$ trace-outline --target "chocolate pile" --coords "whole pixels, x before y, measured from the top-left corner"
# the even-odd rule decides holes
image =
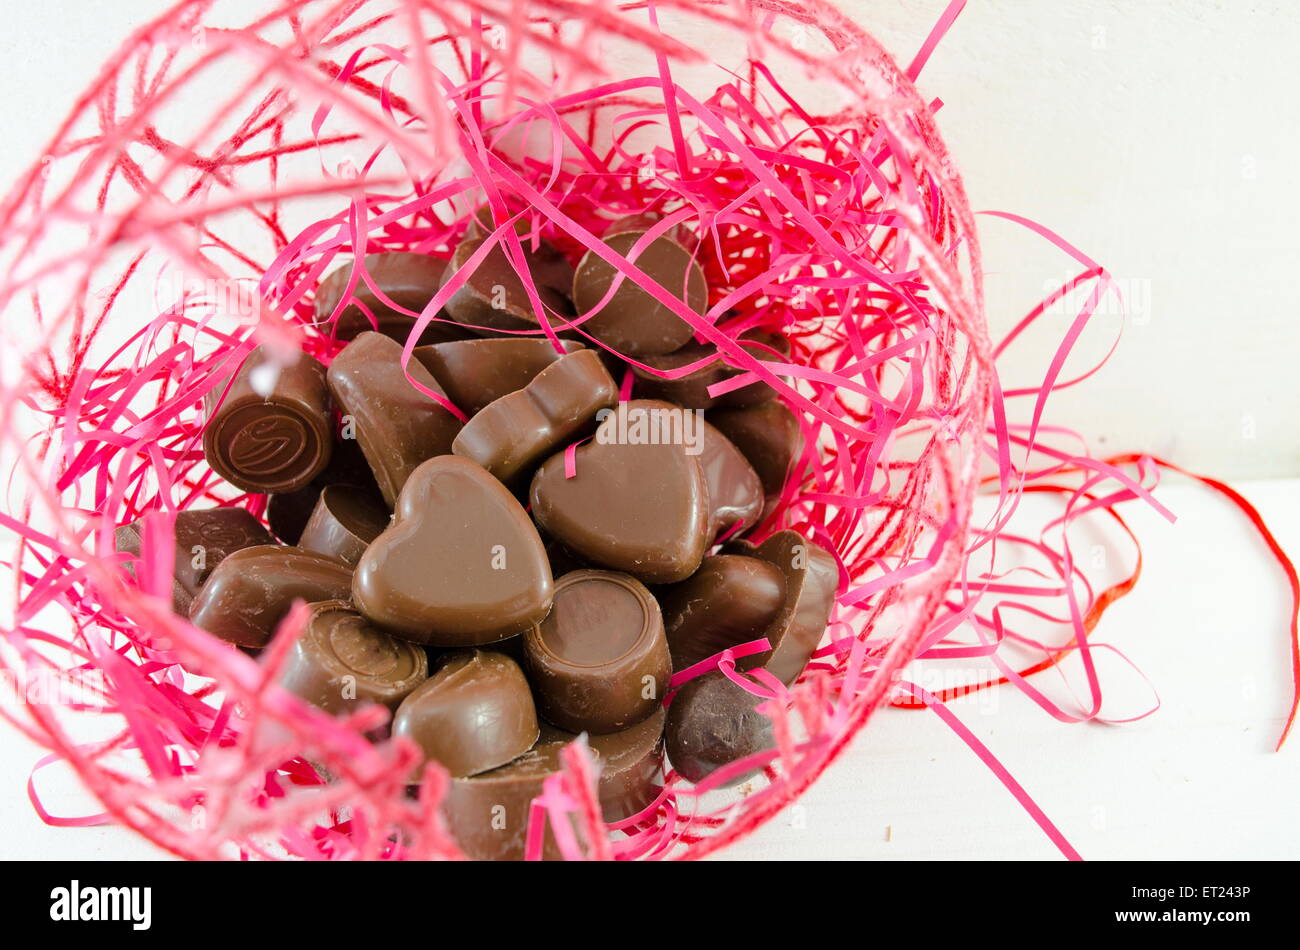
[[[522,858],[531,802],[575,735],[585,732],[600,767],[599,793],[606,821],[628,818],[652,804],[662,783],[665,747],[674,768],[691,782],[772,744],[771,721],[753,708],[761,701],[716,672],[690,680],[664,712],[671,676],[737,644],[766,636],[772,649],[737,662],[740,670],[765,669],[788,685],[798,677],[824,634],[838,581],[834,557],[794,531],[778,531],[756,546],[737,538],[769,512],[802,445],[797,420],[761,382],[712,400],[706,387],[738,372],[718,359],[672,382],[638,372],[632,401],[619,403],[617,358],[566,334],[562,353],[543,337],[501,335],[540,326],[531,300],[540,299],[553,323],[590,313],[582,328],[594,339],[656,368],[671,369],[708,359],[684,322],[593,251],[573,265],[543,241],[523,239],[532,293],[500,244],[488,253],[424,335],[404,371],[401,348],[415,321],[381,299],[417,312],[481,246],[493,220],[485,210],[476,215],[450,263],[413,253],[370,254],[365,264],[381,295],[360,282],[348,297],[349,266],[325,278],[316,299],[322,327],[347,299],[333,327],[345,344],[327,369],[307,355],[283,368],[257,350],[208,398],[204,450],[213,469],[244,491],[270,494],[267,518],[281,545],[242,509],[187,511],[177,519],[175,608],[218,637],[247,650],[264,647],[295,600],[310,603],[310,619],[281,673],[282,686],[332,714],[378,703],[392,710],[391,734],[407,736],[453,776],[444,807],[449,826],[468,855],[488,859]],[[705,279],[681,235],[671,232],[647,241],[651,221],[630,219],[612,224],[603,239],[698,313],[707,307]],[[119,528],[119,549],[139,554],[140,527]],[[750,337],[782,353],[782,338],[760,332]],[[468,417],[465,422],[429,394],[440,393]]]

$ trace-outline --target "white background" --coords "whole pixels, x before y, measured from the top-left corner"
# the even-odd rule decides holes
[[[1053,227],[1111,269],[1135,307],[1118,354],[1089,386],[1063,393],[1049,405],[1052,420],[1085,432],[1098,452],[1143,449],[1215,475],[1241,479],[1290,479],[1243,483],[1293,552],[1300,552],[1300,392],[1293,365],[1300,356],[1297,148],[1300,144],[1300,9],[1285,0],[1141,2],[990,0],[970,4],[922,75],[922,92],[946,102],[938,117],[977,209],[1013,210]],[[1283,584],[1259,545],[1223,503],[1188,485],[1172,485],[1162,497],[1181,517],[1177,527],[1140,516],[1148,567],[1136,593],[1113,609],[1098,634],[1123,648],[1159,688],[1166,705],[1154,718],[1121,728],[1059,725],[1010,691],[953,704],[1087,857],[1296,857],[1300,828],[1293,816],[1300,775],[1300,750],[1269,753],[1286,696]],[[1045,857],[1055,852],[982,765],[931,714],[887,711],[794,809],[727,853],[734,857]],[[152,0],[63,2],[8,4],[0,88],[7,115],[0,184],[36,157],[71,101],[127,32],[166,4]],[[26,806],[24,782],[37,750],[0,728],[0,808],[8,817],[0,837],[0,857],[95,857],[151,854],[147,845],[116,829],[46,830]],[[1049,285],[1070,275],[1066,260],[1011,224],[986,219],[982,228],[991,326],[1003,333]],[[906,63],[946,4],[943,0],[845,0],[842,5]],[[1058,318],[1010,352],[1002,368],[1010,386],[1038,380],[1065,323]],[[1080,347],[1078,367],[1107,349],[1119,320],[1105,315]],[[1121,701],[1132,678],[1119,675]]]

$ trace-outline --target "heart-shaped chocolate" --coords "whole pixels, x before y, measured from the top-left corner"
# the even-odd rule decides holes
[[[400,495],[391,525],[370,544],[356,567],[352,596],[357,609],[373,622],[409,640],[444,647],[470,646],[498,641],[526,630],[547,615],[553,597],[553,580],[543,543],[527,514],[510,492],[481,466],[456,456],[438,456],[423,463],[410,475]]]
[[[647,410],[634,401],[605,416],[592,441],[575,450],[576,477],[566,478],[564,453],[558,453],[545,462],[533,479],[530,494],[533,515],[542,528],[578,556],[600,566],[627,573],[647,583],[672,583],[688,577],[699,565],[712,536],[709,497],[701,465],[680,441],[673,442],[671,419],[637,415]]]

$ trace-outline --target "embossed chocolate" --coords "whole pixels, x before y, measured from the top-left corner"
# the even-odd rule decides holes
[[[786,582],[782,570],[765,560],[755,557],[724,554],[705,558],[695,575],[659,593],[674,671],[679,672],[705,660],[728,648],[760,638],[776,618],[786,602]]]
[[[562,751],[575,737],[542,723],[538,743],[517,759],[496,769],[469,778],[452,778],[443,803],[443,813],[451,833],[466,856],[474,860],[519,861],[525,859],[532,801],[542,793],[544,780],[562,768]],[[543,833],[541,855],[544,860],[559,860],[563,857],[548,821]],[[575,835],[581,845],[583,839],[575,827]]]
[[[481,467],[457,456],[438,456],[417,468],[402,491],[392,523],[368,548],[358,564],[353,589],[354,603],[370,620],[410,640],[438,646],[469,646],[501,640],[527,629],[544,618],[552,603],[553,582],[544,547],[528,515],[508,490]]]
[[[785,600],[780,611],[763,633],[774,647],[771,651],[744,658],[737,662],[737,669],[748,670],[762,667],[788,685],[796,680],[807,664],[825,632],[834,603],[838,585],[838,567],[833,556],[820,546],[792,530],[783,530],[772,535],[754,549],[754,556],[771,563],[785,574]]]
[[[472,650],[450,655],[434,673],[402,702],[394,717],[392,735],[410,737],[422,750],[426,761],[439,762],[454,778],[471,776],[497,768],[526,753],[538,739],[539,727],[528,683],[518,665],[504,654],[479,650]]]
[[[290,367],[276,364],[263,346],[252,351],[236,371],[228,388],[219,383],[205,397],[204,453],[209,465],[222,477],[243,491],[260,493],[293,491],[306,485],[328,465],[333,443],[329,397],[322,365],[302,353]]]
[[[174,520],[173,611],[186,617],[194,596],[219,563],[230,554],[244,548],[272,543],[271,537],[256,519],[243,508],[230,507],[202,510],[187,510],[178,512]],[[144,524],[142,520],[120,526],[115,530],[116,551],[139,557],[142,551]]]
[[[635,419],[643,408],[633,401],[624,413],[613,412],[600,424],[593,440],[575,451],[576,476],[566,479],[563,453],[555,454],[540,467],[529,490],[533,515],[545,531],[577,555],[599,566],[628,573],[649,584],[670,583],[685,579],[697,569],[711,539],[711,514],[702,465],[680,443],[628,441],[627,419]]]
[[[673,672],[659,607],[647,588],[628,575],[605,571],[587,570],[572,572],[556,581],[552,610],[540,624],[523,634],[528,668],[540,711],[547,720],[570,731],[598,734],[617,732],[645,719],[659,708]]]
[[[766,750],[775,748],[771,719],[754,708],[766,701],[732,682],[720,672],[714,671],[689,681],[675,694],[669,707],[665,730],[667,754],[674,769],[690,782],[699,783],[721,767]],[[728,779],[722,787],[734,785],[759,774],[760,766]]]
[[[804,441],[797,419],[791,410],[779,401],[773,400],[749,408],[714,411],[709,413],[708,420],[742,452],[759,475],[769,500],[768,508],[781,493],[793,463],[803,451]]]
[[[584,349],[564,356],[544,369],[522,389],[503,396],[482,410],[467,423],[453,442],[452,451],[481,465],[506,484],[514,484],[519,477],[528,478],[542,459],[596,426],[598,411],[614,407],[618,398],[617,387],[595,352]]]
[[[557,352],[549,339],[532,337],[508,337],[460,341],[416,348],[414,354],[439,382],[452,402],[469,415],[473,415],[495,400],[523,388],[564,354]],[[565,354],[582,348],[579,342],[563,342]]]
[[[329,387],[345,416],[344,435],[350,418],[355,428],[355,436],[374,473],[386,503],[393,507],[406,479],[417,466],[428,458],[449,453],[452,443],[462,423],[440,404],[414,387],[402,369],[402,346],[389,338],[373,332],[364,332],[342,350],[330,366],[328,374]],[[442,393],[441,387],[418,361],[411,360],[408,366],[410,377],[432,392]]]
[[[572,298],[578,315],[594,314],[580,325],[582,330],[621,353],[636,357],[669,353],[682,347],[690,340],[693,332],[689,325],[594,251],[588,249],[575,270]],[[604,241],[609,249],[626,258],[647,278],[684,302],[694,313],[705,314],[708,301],[707,287],[702,269],[683,246],[667,235],[660,236],[634,254],[633,248],[646,232],[635,229],[605,234]],[[610,291],[617,280],[618,286],[611,296]]]
[[[352,580],[351,567],[340,560],[296,547],[263,545],[241,549],[229,555],[218,564],[191,604],[189,615],[195,625],[220,638],[238,646],[256,648],[265,647],[296,599],[311,602],[344,599],[350,595]]]
[[[348,713],[369,704],[383,705],[392,711],[428,677],[428,658],[422,647],[394,638],[370,624],[341,599],[311,604],[311,615],[302,634],[289,651],[279,675],[279,685],[311,704],[336,715]]]
[[[388,525],[389,515],[386,509],[368,497],[365,493],[347,485],[332,485],[323,490],[299,541],[299,547],[336,557],[352,565],[357,563],[367,547]]]
[[[499,331],[537,330],[540,324],[523,282],[500,243],[486,254],[466,280],[447,301],[445,309],[454,320],[483,335],[491,335]],[[541,279],[537,258],[524,247],[525,260],[550,324],[557,328],[572,317],[572,307],[568,298]],[[461,242],[444,272],[444,284],[465,265],[483,242],[483,238],[470,238]]]
[[[428,255],[409,252],[377,252],[364,257],[364,267],[375,285],[392,303],[405,310],[420,314],[439,289],[446,260]],[[332,335],[338,340],[349,341],[364,331],[376,331],[404,344],[415,324],[417,318],[382,301],[359,274],[350,302],[340,313]],[[326,324],[343,298],[353,271],[353,263],[332,271],[322,282],[315,296],[315,320],[328,333]],[[470,335],[464,328],[448,320],[445,311],[439,311],[421,334],[418,342],[423,345],[466,338]]]
[[[635,379],[634,393],[639,397],[666,400],[692,409],[739,408],[759,404],[775,397],[775,391],[767,383],[759,381],[716,397],[709,395],[708,388],[742,373],[740,369],[725,362],[712,343],[689,342],[680,349],[668,354],[642,357],[639,361],[654,370],[669,371],[680,369],[708,359],[704,366],[676,379],[666,379],[638,366],[630,366]],[[750,341],[762,345],[745,347],[757,359],[768,361],[779,358],[767,349],[776,350],[780,357],[788,358],[790,351],[789,341],[779,334],[750,329],[738,337],[739,341]]]

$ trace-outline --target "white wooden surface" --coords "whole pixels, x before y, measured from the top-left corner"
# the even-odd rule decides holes
[[[1143,448],[1219,475],[1259,478],[1300,475],[1300,395],[1291,366],[1300,350],[1294,277],[1300,254],[1293,235],[1300,191],[1290,167],[1300,141],[1300,119],[1289,98],[1300,80],[1300,10],[1283,0],[1245,4],[1199,0],[1155,4],[990,0],[971,4],[924,73],[922,90],[946,100],[940,117],[976,207],[1016,210],[1057,228],[1111,268],[1141,307],[1114,362],[1089,386],[1053,400],[1052,419],[1084,430],[1101,450]],[[1230,507],[1200,489],[1172,483],[1161,497],[1182,516],[1176,528],[1148,515],[1133,518],[1147,547],[1147,572],[1136,593],[1112,609],[1098,635],[1124,648],[1158,687],[1166,705],[1155,717],[1125,727],[1061,726],[1009,689],[952,706],[1009,767],[1086,858],[1295,858],[1300,851],[1300,824],[1292,818],[1300,775],[1300,749],[1271,753],[1287,694],[1283,582]],[[727,857],[1050,858],[1055,851],[981,763],[931,714],[888,710],[792,810],[728,852]],[[59,4],[20,4],[6,10],[0,100],[8,104],[0,180],[6,182],[38,152],[68,103],[129,28],[165,3],[155,0],[121,4],[66,0]],[[38,752],[10,730],[0,728],[0,858],[148,857],[157,852],[121,829],[48,829],[26,804],[25,777]],[[992,325],[1007,328],[1051,280],[1067,277],[1066,262],[1005,224],[989,222],[983,231]],[[843,0],[902,60],[910,56],[944,6],[944,0]],[[1300,478],[1245,484],[1292,552],[1300,554]],[[1009,354],[1005,375],[1016,385],[1040,375],[1053,343],[1046,331]],[[87,805],[50,770],[41,774],[56,806],[70,813]],[[1116,320],[1104,317],[1080,350],[1085,358],[1107,345]]]

